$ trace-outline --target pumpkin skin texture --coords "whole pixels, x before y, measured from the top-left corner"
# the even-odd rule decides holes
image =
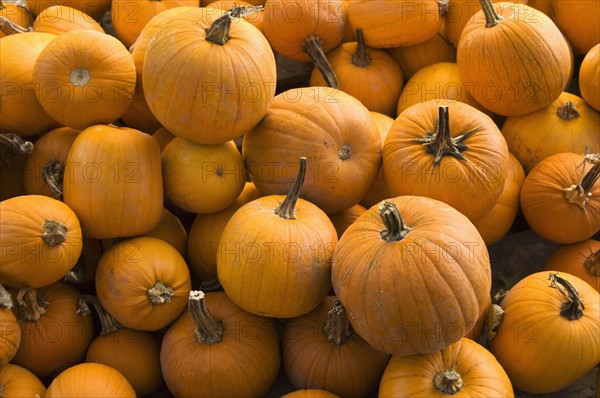
[[[374,182],[381,165],[381,144],[379,132],[366,107],[355,98],[341,91],[326,87],[304,87],[288,90],[276,96],[268,112],[258,125],[243,137],[242,151],[250,178],[263,195],[280,195],[288,192],[294,181],[299,157],[307,157],[307,177],[303,186],[302,197],[318,206],[328,215],[347,209],[360,201]]]
[[[348,313],[348,317],[355,331],[375,348],[394,355],[405,355],[436,352],[467,335],[473,329],[490,304],[491,272],[487,249],[479,233],[468,219],[450,206],[433,199],[415,196],[400,196],[382,202],[363,213],[346,231],[335,248],[332,266],[332,282],[334,291]]]
[[[125,113],[133,97],[136,82],[135,67],[131,55],[120,41],[111,35],[92,30],[72,30],[58,36],[42,50],[33,68],[33,80],[36,97],[46,112],[62,125],[80,130],[96,124],[112,123]]]
[[[21,339],[21,330],[16,318],[12,310],[13,306],[13,301],[9,292],[0,284],[0,368],[4,367],[7,364],[13,359],[19,347]]]
[[[46,390],[46,388],[39,378],[34,374],[25,368],[11,363],[9,363],[0,367],[0,384],[2,387],[2,393],[4,397],[43,397]]]
[[[379,389],[379,397],[411,397],[415,396],[432,397],[446,397],[450,395],[469,397],[481,396],[494,397],[515,397],[511,383],[503,368],[489,351],[474,341],[467,338],[463,338],[437,352],[423,355],[393,356],[384,372]],[[461,383],[450,378],[458,373]],[[444,371],[450,371],[450,377],[444,377]]]
[[[555,101],[566,87],[571,73],[571,56],[569,47],[563,35],[549,17],[540,12],[535,12],[533,17],[531,9],[525,5],[505,2],[491,4],[491,0],[483,0],[484,10],[477,12],[466,24],[457,47],[457,62],[463,82],[474,82],[469,87],[470,94],[483,106],[494,113],[505,116],[517,116],[533,112],[543,108]],[[535,18],[535,23],[528,22],[531,18]],[[486,27],[487,22],[494,26]]]
[[[135,398],[136,394],[133,388],[123,375],[115,369],[103,364],[95,363],[82,363],[73,366],[65,370],[55,378],[49,386],[44,397],[49,398],[75,397],[86,398],[102,397],[109,398]]]
[[[175,248],[184,258],[186,258],[187,252],[187,240],[188,238],[187,231],[178,217],[166,208],[163,208],[161,218],[156,228],[149,232],[140,236],[155,237],[165,241]]]
[[[550,256],[544,264],[543,271],[556,271],[573,275],[583,280],[600,292],[600,241],[592,239],[588,239],[583,241],[571,244],[559,246]]]
[[[500,304],[504,312],[495,336],[489,343],[489,348],[507,373],[515,389],[534,394],[543,394],[559,391],[569,386],[594,368],[600,360],[600,294],[589,284],[570,274],[544,271],[526,276],[510,289]],[[549,280],[551,274],[564,279],[578,292],[579,299],[584,302],[585,307],[575,301],[565,287]],[[540,363],[553,364],[549,367],[535,365]],[[562,293],[554,285],[563,288]],[[569,317],[561,315],[565,311]]]
[[[105,32],[101,25],[90,16],[79,10],[65,5],[51,5],[38,14],[33,23],[33,30],[37,32],[45,32],[59,35],[72,30],[94,30],[105,34]]]
[[[145,234],[155,228],[160,220],[163,207],[163,185],[160,149],[156,140],[149,135],[130,128],[104,125],[96,125],[83,130],[74,141],[68,155],[63,181],[64,202],[74,210],[81,222],[84,235],[96,239],[107,239]]]
[[[0,132],[5,133],[9,132],[22,136],[29,136],[43,133],[53,128],[58,127],[59,123],[46,113],[35,95],[31,95],[34,89],[33,70],[37,59],[42,51],[56,36],[52,34],[39,32],[27,32],[27,34],[17,34],[9,35],[0,42],[0,53],[4,54],[0,59],[0,79],[3,83],[0,87],[0,94],[2,98],[2,105],[0,109]]]
[[[600,4],[593,0],[573,0],[569,1],[551,0],[552,13],[554,21],[567,38],[574,48],[580,54],[585,54],[594,46],[600,42],[600,27],[598,23],[597,17],[600,13]]]
[[[105,14],[110,8],[111,4],[111,0],[82,0],[77,2],[68,3],[78,10],[83,12],[90,16],[97,21],[100,21]],[[27,3],[29,9],[36,18],[42,11],[51,6],[56,5],[60,5],[62,1],[54,0],[28,0]]]
[[[599,133],[600,129],[600,114],[587,105],[582,98],[567,92],[563,92],[556,101],[547,107],[535,112],[525,115],[506,118],[501,130],[507,142],[509,151],[516,155],[527,173],[541,160],[551,155],[562,152],[585,153],[600,153]]]
[[[6,286],[16,287],[28,286],[37,288],[49,285],[57,281],[66,275],[76,263],[82,251],[82,233],[79,221],[75,213],[64,203],[49,197],[37,195],[23,195],[0,202],[0,239],[3,243],[0,247],[0,283]]]
[[[122,115],[120,119],[126,127],[134,128],[148,134],[152,134],[162,127],[158,121],[152,115],[148,115],[139,109],[134,102],[128,108],[126,112]]]
[[[491,211],[503,190],[508,170],[508,150],[505,140],[497,126],[488,116],[467,104],[441,99],[435,99],[417,104],[405,110],[395,121],[388,133],[383,148],[383,171],[387,186],[392,196],[409,195],[424,196],[439,200],[450,205],[467,216],[472,221],[476,221]],[[461,145],[465,145],[467,149],[461,150]],[[458,136],[464,138],[460,144]]]
[[[282,398],[341,398],[337,395],[324,390],[318,389],[301,389],[282,395]]]
[[[529,226],[540,236],[553,242],[564,244],[575,243],[590,238],[600,230],[600,184],[597,179],[600,164],[591,167],[583,164],[585,157],[579,154],[569,153],[558,153],[541,160],[526,177],[522,185],[520,195],[520,203],[523,214]],[[585,175],[595,175],[595,179],[589,179],[583,188],[581,167],[585,167]]]
[[[342,305],[333,296],[328,296],[316,309],[307,314],[288,320],[284,327],[282,341],[282,352],[285,371],[295,388],[320,388],[345,397],[366,397],[378,384],[384,369],[389,359],[388,355],[373,348],[359,336],[351,330]]]
[[[582,61],[579,72],[579,86],[581,95],[587,104],[598,111],[600,111],[600,43],[590,49]]]
[[[381,166],[378,174],[370,189],[367,192],[360,202],[361,205],[368,208],[381,201],[391,196],[385,182],[382,166]],[[376,112],[370,112],[373,120],[374,120],[380,134],[382,149],[389,130],[394,121],[394,119],[386,115]]]
[[[161,27],[147,47],[143,65],[142,78],[145,99],[150,109],[160,123],[175,135],[199,144],[217,144],[229,141],[244,134],[260,121],[269,107],[275,94],[276,78],[275,59],[269,43],[259,30],[243,19],[234,19],[229,26],[230,39],[223,44],[214,43],[218,39],[205,31],[222,15],[212,8],[198,8],[179,14]],[[179,95],[173,96],[174,91]]]
[[[199,291],[191,291],[189,307],[167,331],[162,341],[160,357],[163,373],[169,391],[176,397],[232,397],[245,396],[260,397],[266,394],[276,379],[280,366],[280,345],[274,320],[250,314],[236,306],[224,292],[211,292],[204,294]],[[192,296],[202,298],[192,300]]]
[[[116,244],[106,251],[100,260],[96,273],[96,287],[98,298],[102,306],[122,325],[136,330],[155,331],[170,325],[183,311],[187,302],[187,294],[191,288],[190,274],[184,259],[175,248],[161,239],[149,237],[138,237],[129,239]]]
[[[343,211],[333,214],[329,216],[336,230],[338,238],[339,239],[347,228],[347,227],[353,223],[355,219],[368,209],[359,204],[357,204]]]

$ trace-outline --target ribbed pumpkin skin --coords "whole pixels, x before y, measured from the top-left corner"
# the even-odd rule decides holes
[[[0,15],[18,26],[25,29],[29,28],[33,22],[33,18],[31,14],[28,10],[23,3],[15,1],[3,1],[3,5],[0,9]],[[4,37],[11,34],[9,27],[9,32],[5,32],[4,23],[0,27],[0,38]]]
[[[558,0],[551,0],[552,13],[553,18],[557,25],[565,35],[576,51],[580,54],[585,54],[594,46],[600,42],[600,26],[598,23],[598,16],[600,13],[600,3],[594,0],[572,0],[568,1]]]
[[[378,175],[370,188],[360,202],[361,205],[368,208],[384,199],[391,197],[391,195],[386,185],[382,167],[381,165]],[[370,112],[373,120],[374,120],[380,134],[382,148],[390,128],[394,121],[392,117],[376,112]]]
[[[466,337],[436,352],[424,355],[396,356],[392,357],[382,377],[379,392],[379,397],[446,397],[450,396],[467,397],[515,397],[511,382],[502,367],[490,352],[482,346]],[[438,390],[434,385],[434,380],[436,373],[452,369],[460,374],[464,384],[460,391],[452,395]]]
[[[586,103],[598,111],[600,111],[600,43],[590,49],[582,61],[579,73],[579,86],[581,94]]]
[[[242,135],[252,128],[265,114],[275,96],[276,76],[275,59],[269,43],[259,30],[241,18],[232,22],[230,29],[231,38],[223,46],[207,41],[205,30],[221,15],[213,8],[198,8],[178,15],[161,27],[147,47],[142,74],[144,95],[150,109],[161,124],[175,135],[200,144],[216,144],[226,142]]]
[[[379,213],[378,206],[374,206],[361,215],[345,232],[335,249],[332,265],[333,289],[346,310],[354,330],[375,348],[394,355],[405,355],[436,352],[449,344],[459,340],[473,329],[490,302],[491,273],[487,249],[478,232],[466,217],[444,203],[428,198],[413,196],[401,196],[389,200],[396,205],[405,225],[413,229],[401,240],[389,242],[381,238],[380,231],[386,227]]]
[[[4,397],[36,397],[36,395],[43,398],[46,388],[37,376],[25,368],[11,363],[0,367],[0,384],[2,387],[2,393]]]
[[[97,363],[82,363],[67,369],[57,376],[49,386],[44,397],[49,398],[77,397],[82,398],[92,398],[96,397],[111,398],[135,398],[136,394],[131,385],[121,373],[111,367]]]
[[[600,274],[594,274],[589,271],[584,264],[589,258],[597,253],[600,249],[600,241],[592,239],[588,239],[583,241],[558,247],[548,258],[543,267],[543,271],[553,271],[564,272],[576,276],[589,284],[600,293]],[[596,257],[595,264],[595,271],[600,273],[600,258]]]
[[[90,16],[79,10],[65,5],[54,5],[44,9],[36,18],[33,24],[33,30],[37,32],[45,32],[59,35],[72,30],[81,30],[85,29],[94,30],[105,34],[105,32],[101,25]]]

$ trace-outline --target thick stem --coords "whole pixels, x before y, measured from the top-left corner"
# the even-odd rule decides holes
[[[8,291],[1,283],[0,286],[0,307],[4,309],[11,309],[13,306],[13,302],[11,294]]]
[[[550,287],[558,290],[561,294],[567,298],[567,301],[563,302],[560,309],[560,315],[570,320],[576,320],[583,316],[583,311],[585,308],[577,290],[573,285],[565,279],[559,276],[558,273],[549,273]]]
[[[19,25],[10,20],[4,16],[0,16],[0,29],[5,35],[9,35],[29,32],[33,30],[31,27],[26,28]]]
[[[147,294],[149,298],[151,303],[154,305],[169,303],[171,298],[174,294],[174,290],[172,287],[165,285],[162,281],[157,281],[154,286],[147,290]]]
[[[57,199],[62,200],[63,193],[62,190],[62,184],[64,173],[64,167],[57,159],[53,159],[46,163],[42,169],[42,176],[45,182],[48,186]]]
[[[16,298],[19,317],[21,320],[31,322],[36,322],[46,313],[46,309],[50,304],[40,295],[36,289],[28,287],[23,287],[18,291]]]
[[[589,273],[594,276],[599,277],[600,277],[600,250],[599,250],[587,257],[585,261],[584,260],[584,265],[588,273]]]
[[[364,41],[364,36],[361,28],[356,28],[355,32],[357,40],[357,47],[356,51],[352,56],[351,61],[354,66],[366,68],[372,63],[371,59],[366,52],[366,49]]]
[[[316,36],[312,35],[304,40],[303,45],[304,50],[310,57],[313,63],[320,71],[328,87],[336,89],[340,88],[337,77],[326,56],[322,46],[323,40]]]
[[[0,144],[3,144],[9,147],[13,151],[25,155],[33,154],[34,146],[33,142],[23,140],[22,138],[17,135],[13,133],[4,133],[0,135]]]
[[[221,321],[215,320],[207,309],[204,297],[206,296],[201,290],[190,291],[188,303],[188,311],[196,327],[195,331],[199,342],[207,344],[215,344],[221,342],[224,334],[224,328]]]
[[[450,9],[449,4],[449,0],[438,0],[438,4],[439,16],[443,18],[444,17],[449,13]]]
[[[504,19],[502,16],[498,15],[492,3],[492,0],[479,0],[486,20],[486,27],[488,28],[493,27],[497,25]]]
[[[282,218],[290,220],[296,219],[295,210],[295,206],[305,179],[306,169],[306,158],[301,156],[300,161],[298,174],[294,185],[291,191],[287,195],[284,200],[274,211],[275,214]]]
[[[101,330],[100,334],[105,335],[113,332],[119,329],[121,326],[101,305],[98,298],[94,296],[87,294],[82,294],[78,301],[78,313],[86,314],[90,312],[89,308],[90,304],[95,310],[98,315],[101,325]]]
[[[464,384],[461,375],[453,369],[450,369],[437,373],[434,378],[434,385],[436,389],[443,393],[452,395],[460,391]]]
[[[392,201],[384,200],[379,207],[379,213],[385,226],[385,229],[381,230],[380,233],[381,238],[389,242],[402,240],[410,232],[411,228],[405,225],[396,206]]]
[[[339,346],[345,343],[352,335],[352,330],[346,315],[344,307],[338,299],[333,300],[333,307],[328,313],[328,319],[323,327],[323,331],[327,337],[329,343]]]
[[[264,10],[263,6],[234,6],[231,9],[227,11],[213,22],[210,27],[205,30],[206,34],[206,40],[219,45],[223,45],[231,39],[230,30],[231,24],[234,18],[243,18],[256,12]]]
[[[568,101],[558,107],[557,110],[557,115],[561,118],[568,121],[572,120],[580,116],[580,115],[573,101]]]
[[[584,176],[579,184],[574,184],[567,188],[563,189],[567,201],[572,204],[577,204],[583,209],[589,201],[592,194],[592,189],[600,176],[600,162],[596,162],[588,172]],[[583,165],[587,164],[587,159],[583,164]]]
[[[43,231],[42,236],[48,246],[56,246],[62,244],[66,240],[66,236],[68,229],[65,225],[57,221],[50,220],[46,220],[42,227]]]

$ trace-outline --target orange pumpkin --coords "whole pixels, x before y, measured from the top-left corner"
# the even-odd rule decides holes
[[[281,396],[281,398],[340,398],[340,396],[321,389],[300,389],[288,393]]]
[[[600,184],[598,180],[600,173],[600,162],[596,159],[598,155],[588,157],[573,153],[558,153],[541,160],[526,177],[522,185],[520,195],[520,203],[523,214],[529,226],[540,236],[553,242],[564,244],[579,242],[590,238],[600,230]],[[589,169],[588,162],[593,164]]]
[[[0,367],[0,384],[2,387],[2,393],[4,397],[43,397],[46,390],[45,386],[37,376],[25,368],[11,363],[9,363]]]
[[[4,367],[7,364],[13,359],[19,347],[21,339],[21,330],[16,318],[12,310],[13,306],[13,301],[9,292],[0,283],[0,368]]]
[[[121,116],[121,120],[125,126],[139,130],[144,132],[148,134],[152,134],[160,128],[162,127],[158,121],[152,115],[148,115],[145,113],[134,102],[129,105],[126,112]],[[141,81],[139,84],[141,85]]]
[[[12,34],[28,30],[31,26],[33,22],[33,17],[30,12],[25,1],[21,0],[0,0],[0,38]]]
[[[56,5],[66,4],[90,16],[97,21],[100,21],[111,6],[111,0],[82,0],[75,2],[66,2],[59,0],[27,0],[28,7],[34,16],[39,15],[42,11],[51,6]]]
[[[3,243],[0,247],[0,283],[12,287],[19,287],[28,286],[36,288],[46,286],[63,278],[76,263],[82,250],[82,233],[79,221],[72,209],[62,202],[46,196],[34,195],[23,195],[0,202],[0,239]]]
[[[217,144],[229,141],[244,134],[260,121],[271,104],[275,94],[276,78],[276,68],[274,55],[266,38],[258,29],[242,19],[234,17],[246,9],[240,7],[226,13],[217,13],[216,9],[198,8],[179,14],[161,26],[147,48],[143,66],[142,80],[145,99],[150,109],[160,123],[176,136],[201,144]]]
[[[224,292],[204,292],[194,290],[189,293],[188,308],[167,331],[162,340],[160,358],[163,373],[167,387],[174,396],[229,397],[254,396],[265,396],[277,377],[280,367],[280,347],[274,320],[250,314],[236,306]]]
[[[46,112],[62,125],[81,130],[95,124],[111,123],[121,117],[126,111],[133,97],[136,82],[135,67],[131,55],[120,41],[111,35],[91,30],[73,30],[57,36],[42,50],[35,63],[33,70],[33,80],[36,97]]]
[[[510,379],[500,364],[488,350],[474,341],[464,338],[434,353],[421,355],[393,356],[385,370],[379,388],[379,397],[417,396],[436,397],[442,398],[454,395],[458,396],[515,397]]]
[[[140,235],[151,231],[159,223],[163,207],[163,186],[159,145],[156,140],[149,135],[134,129],[104,125],[95,125],[81,131],[73,143],[68,155],[63,180],[64,202],[75,211],[82,225],[84,235],[96,239],[104,239]]]
[[[487,249],[478,231],[466,217],[448,205],[430,198],[414,196],[402,196],[380,202],[363,213],[346,231],[335,248],[332,265],[332,282],[335,293],[347,312],[349,321],[356,332],[376,349],[395,355],[404,355],[433,353],[459,340],[473,330],[490,305],[491,271]]]
[[[98,363],[81,363],[67,368],[53,379],[44,396],[46,398],[57,398],[68,397],[91,398],[97,397],[110,398],[136,398],[136,392],[124,376],[117,370],[109,366]]]
[[[33,30],[37,32],[45,32],[59,35],[72,30],[94,30],[105,34],[105,32],[101,25],[89,15],[77,9],[66,5],[62,4],[60,5],[53,5],[46,8],[38,14],[33,23]]]
[[[600,292],[600,241],[592,239],[589,239],[576,243],[559,246],[548,258],[544,264],[543,271],[553,271],[564,272],[575,276],[586,282]]]
[[[337,232],[338,239],[342,236],[345,230],[363,213],[368,209],[359,204],[357,204],[343,211],[330,215],[328,215]]]
[[[544,271],[526,276],[511,288],[500,303],[503,313],[499,326],[489,344],[489,348],[508,375],[515,389],[532,394],[545,394],[559,391],[573,384],[596,366],[600,360],[600,294],[590,285],[578,278],[567,273],[556,273]],[[539,364],[552,364],[552,366],[539,366]]]
[[[457,47],[457,62],[463,82],[470,82],[468,89],[477,102],[492,112],[505,116],[515,116],[527,114],[546,107],[556,100],[567,85],[571,74],[572,59],[569,47],[563,35],[549,17],[539,12],[535,13],[536,22],[530,24],[529,20],[532,10],[525,5],[505,2],[492,4],[491,0],[480,0],[483,8],[474,15],[466,24]]]
[[[161,239],[167,242],[172,246],[185,258],[187,250],[187,240],[188,238],[186,229],[179,218],[165,207],[162,212],[160,220],[157,226],[151,231],[140,236],[154,237]]]
[[[586,54],[581,63],[579,73],[579,87],[581,95],[587,104],[598,111],[600,111],[600,43],[590,49]]]
[[[115,244],[102,254],[96,273],[96,291],[101,304],[120,324],[129,328],[146,331],[156,331],[169,325],[178,317],[185,307],[188,293],[191,288],[190,273],[183,258],[176,249],[161,239],[150,237],[138,237],[125,240]]]
[[[559,0],[551,0],[552,14],[554,20],[559,28],[565,35],[576,51],[580,54],[586,54],[589,50],[600,42],[600,28],[597,17],[600,13],[600,3],[594,0],[571,0],[567,1]]]

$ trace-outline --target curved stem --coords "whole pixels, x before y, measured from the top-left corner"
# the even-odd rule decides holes
[[[304,182],[306,171],[306,158],[301,156],[300,161],[298,174],[294,185],[291,191],[287,195],[284,200],[274,211],[275,214],[282,218],[290,220],[296,219],[295,212],[295,205],[300,194],[300,192]]]
[[[325,54],[322,46],[323,40],[316,36],[312,35],[304,40],[303,47],[305,51],[310,57],[313,63],[320,71],[328,87],[336,89],[340,88],[337,78]]]
[[[364,36],[361,28],[356,28],[355,32],[357,40],[357,47],[356,51],[352,56],[351,60],[352,64],[358,67],[367,67],[373,62],[366,52],[366,49],[364,41]]]
[[[25,28],[15,23],[4,16],[0,16],[0,29],[7,35],[9,35],[29,32],[32,31],[32,27]]]
[[[0,307],[6,309],[11,309],[13,306],[13,302],[11,294],[8,291],[1,283],[0,286]]]
[[[323,327],[323,331],[326,335],[329,343],[339,346],[345,343],[350,338],[353,333],[349,322],[346,315],[344,307],[338,299],[333,300],[333,307],[328,313],[328,319]]]
[[[600,161],[596,161],[596,155],[591,155],[586,158],[582,164],[583,169],[582,172],[585,173],[585,166],[588,162],[592,162],[593,164],[592,168],[583,176],[579,184],[574,184],[569,187],[563,189],[567,201],[572,204],[577,204],[583,209],[590,199],[593,187],[600,177]]]
[[[57,159],[52,159],[42,167],[42,176],[45,182],[48,186],[57,199],[62,200],[63,193],[62,190],[62,184],[64,172],[64,167]]]
[[[576,320],[583,316],[583,311],[585,308],[583,303],[579,296],[577,289],[569,282],[565,279],[559,276],[558,273],[550,273],[549,277],[550,283],[550,287],[557,289],[561,294],[567,298],[567,301],[563,302],[560,309],[560,315],[570,320]]]
[[[151,303],[154,305],[169,303],[171,298],[174,294],[174,290],[172,287],[165,285],[162,281],[157,281],[154,286],[153,286],[147,290],[147,294]]]
[[[205,297],[204,292],[198,290],[196,291],[191,291],[189,295],[188,306],[188,311],[196,327],[195,331],[199,342],[207,344],[215,344],[221,342],[224,334],[224,328],[221,321],[215,320],[207,309],[204,297]]]
[[[479,0],[486,20],[486,24],[485,26],[489,28],[498,25],[504,18],[498,15],[492,3],[492,0]]]
[[[230,30],[231,24],[234,18],[243,18],[256,12],[264,10],[264,6],[235,6],[234,6],[213,22],[210,27],[205,30],[206,34],[206,40],[219,45],[224,45],[227,41],[231,39]]]
[[[385,229],[381,230],[380,233],[381,238],[389,242],[402,240],[411,230],[408,226],[404,225],[402,218],[396,206],[392,201],[384,200],[379,207],[379,213],[385,226]]]
[[[78,301],[78,313],[82,313],[85,314],[90,312],[89,305],[93,307],[98,315],[101,325],[101,330],[100,335],[105,335],[113,332],[122,327],[101,305],[97,297],[87,294],[82,294]]]
[[[36,322],[46,313],[46,309],[50,304],[40,295],[36,289],[28,287],[23,287],[18,291],[16,298],[19,317],[22,321]]]
[[[464,383],[460,374],[453,369],[450,369],[437,373],[434,378],[434,385],[436,389],[443,393],[452,395],[456,393],[462,389]]]
[[[587,257],[585,261],[584,262],[584,266],[589,273],[594,276],[599,277],[600,277],[600,250],[599,250]]]
[[[580,116],[575,104],[573,101],[568,101],[558,107],[557,110],[557,115],[562,119],[569,121],[574,119]]]
[[[4,133],[0,135],[0,144],[3,144],[9,147],[13,151],[21,154],[28,155],[32,153],[34,149],[34,145],[32,142],[24,140],[15,133]]]

